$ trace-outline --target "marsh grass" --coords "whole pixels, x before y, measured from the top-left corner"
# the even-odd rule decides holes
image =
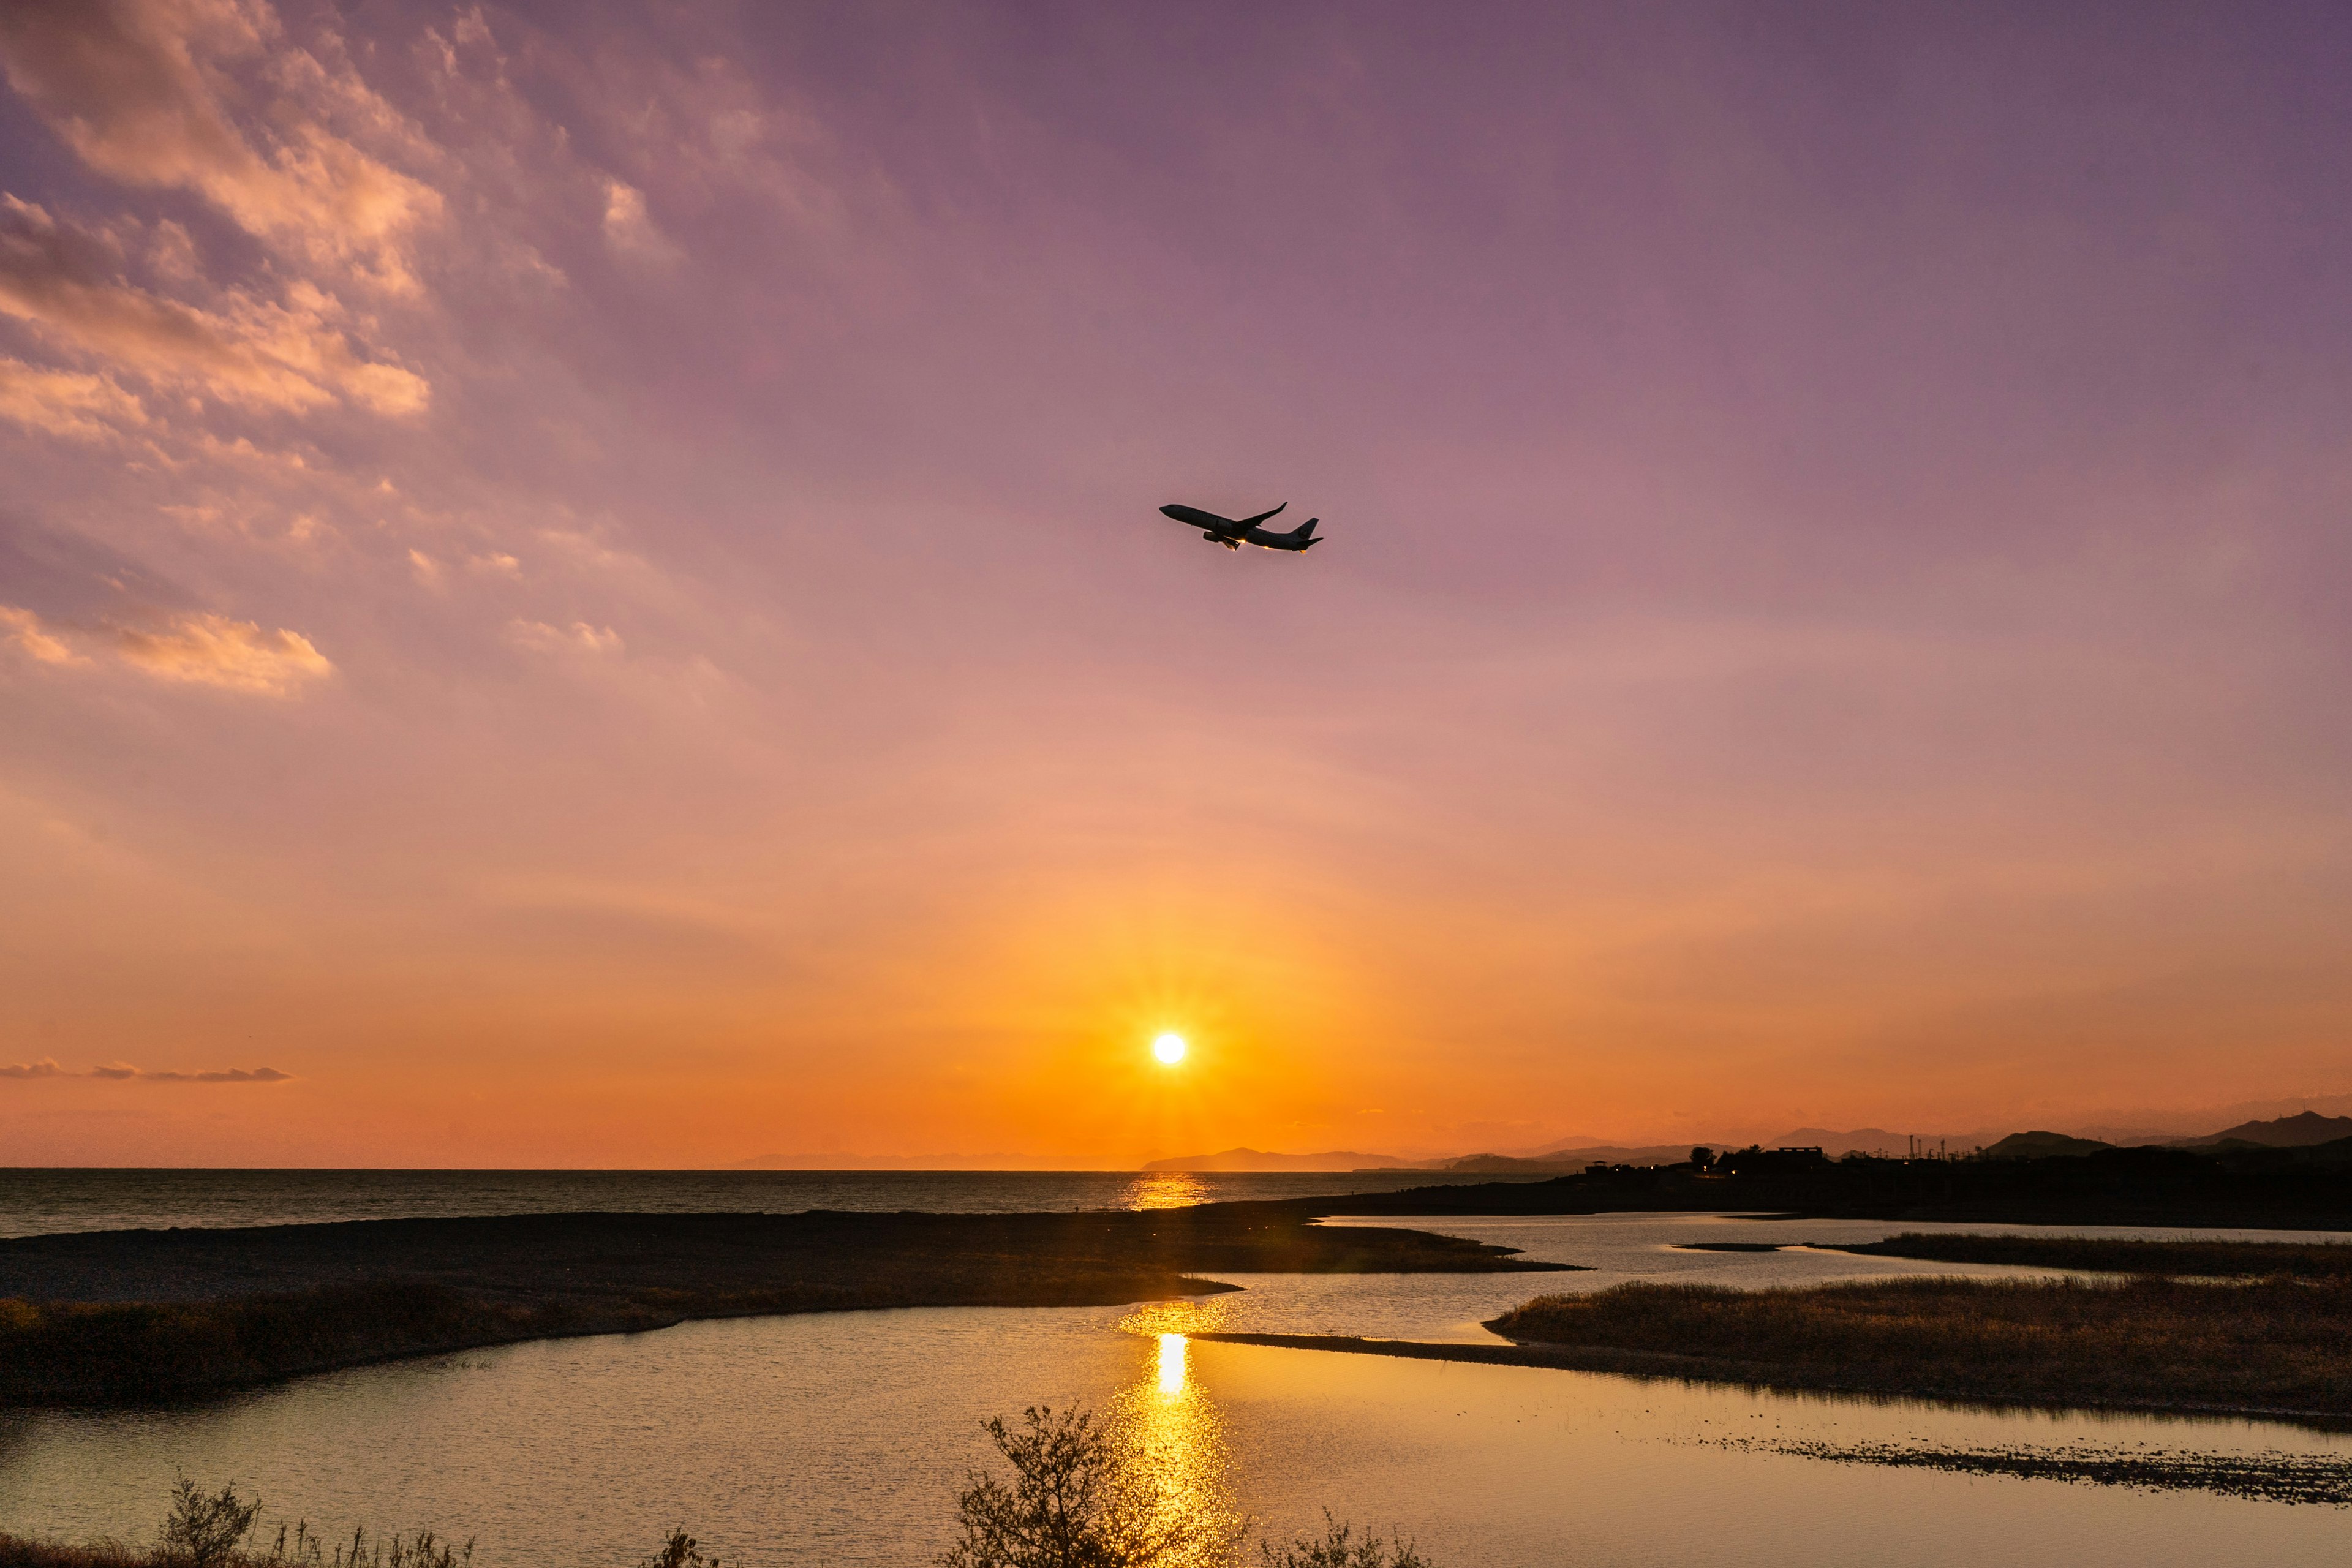
[[[155,1547],[140,1548],[111,1541],[75,1546],[0,1534],[0,1568],[469,1568],[475,1549],[471,1540],[460,1546],[442,1540],[433,1531],[372,1538],[360,1527],[348,1539],[331,1542],[310,1531],[306,1521],[280,1525],[267,1550],[247,1545],[263,1510],[260,1497],[239,1497],[233,1480],[215,1492],[206,1492],[184,1477],[177,1481]],[[698,1554],[690,1563],[654,1559],[663,1568],[705,1568]]]
[[[562,1331],[560,1312],[491,1303],[425,1283],[384,1283],[299,1293],[173,1303],[36,1303],[21,1300],[0,1300],[0,1366],[12,1369],[7,1382],[17,1397],[40,1395],[46,1377],[84,1397],[108,1401],[166,1399],[190,1390],[227,1386],[372,1358],[467,1347]]]
[[[1018,1423],[992,1419],[984,1428],[1012,1473],[1010,1481],[976,1471],[958,1500],[959,1542],[940,1561],[943,1568],[1213,1568],[1233,1563],[1246,1528],[1240,1521],[1198,1509],[1170,1512],[1122,1460],[1108,1431],[1088,1413],[1031,1406]],[[302,1522],[280,1526],[266,1550],[247,1544],[263,1510],[259,1497],[240,1497],[233,1481],[210,1493],[182,1477],[153,1548],[109,1541],[73,1545],[0,1534],[0,1568],[471,1568],[476,1543],[455,1544],[428,1531],[375,1538],[356,1528],[347,1540],[327,1541]],[[1356,1534],[1327,1515],[1325,1536],[1260,1546],[1264,1568],[1432,1568],[1411,1545]],[[722,1568],[682,1526],[636,1568]]]
[[[1391,1536],[1387,1542],[1370,1534],[1358,1539],[1351,1525],[1334,1521],[1326,1510],[1326,1533],[1321,1537],[1303,1537],[1280,1546],[1267,1541],[1259,1543],[1263,1568],[1433,1568],[1412,1546]]]
[[[1692,1372],[1791,1385],[1973,1397],[2352,1414],[2352,1281],[2314,1284],[2282,1279],[2226,1285],[2144,1276],[2117,1281],[1916,1279],[1746,1291],[1705,1285],[1629,1283],[1591,1295],[1538,1297],[1486,1325],[1513,1341],[1696,1359]]]
[[[1841,1246],[1845,1252],[1938,1261],[2033,1267],[2093,1272],[2217,1279],[2295,1279],[2318,1281],[2352,1281],[2352,1244],[2182,1240],[1967,1233],[1947,1234],[1903,1233],[1878,1242]]]

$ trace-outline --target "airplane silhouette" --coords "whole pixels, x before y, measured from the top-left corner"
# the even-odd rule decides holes
[[[1272,532],[1257,526],[1283,510],[1286,502],[1267,511],[1243,520],[1232,520],[1186,505],[1171,504],[1160,508],[1163,515],[1187,525],[1202,529],[1202,537],[1235,551],[1244,542],[1277,551],[1302,552],[1321,542],[1313,535],[1319,519],[1312,519],[1289,532]]]

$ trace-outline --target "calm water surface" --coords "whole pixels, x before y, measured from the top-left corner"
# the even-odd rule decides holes
[[[427,1216],[457,1216],[571,1212],[801,1212],[819,1208],[853,1211],[1022,1212],[1160,1207],[1217,1201],[1288,1198],[1494,1180],[1489,1176],[1373,1173],[1147,1174],[1133,1172],[498,1171],[57,1169],[0,1169],[0,1237],[134,1227],[232,1226]]]
[[[1551,1370],[1456,1365],[1191,1342],[1182,1331],[1202,1325],[1482,1338],[1477,1321],[1539,1289],[1589,1289],[1634,1275],[1759,1283],[1899,1272],[1993,1272],[1818,1253],[1714,1254],[1674,1251],[1677,1241],[1866,1239],[1895,1227],[1855,1222],[1760,1223],[1720,1216],[1642,1215],[1420,1222],[1601,1270],[1539,1277],[1234,1277],[1242,1293],[1128,1310],[914,1310],[688,1324],[658,1332],[527,1345],[337,1373],[189,1411],[17,1414],[0,1419],[0,1529],[146,1537],[174,1473],[256,1486],[278,1510],[333,1527],[435,1528],[478,1537],[486,1564],[633,1563],[681,1521],[730,1564],[926,1563],[947,1543],[953,1496],[967,1469],[988,1458],[978,1423],[1032,1403],[1078,1404],[1110,1415],[1134,1463],[1173,1501],[1250,1516],[1276,1534],[1308,1529],[1321,1510],[1413,1536],[1443,1568],[1566,1564],[1953,1564],[2343,1563],[2352,1520],[2347,1510],[1842,1465],[1721,1445],[1733,1437],[2352,1454],[2352,1436],[2253,1422],[1982,1411],[1916,1402],[1781,1396]]]

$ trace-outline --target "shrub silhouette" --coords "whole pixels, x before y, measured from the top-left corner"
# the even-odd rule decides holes
[[[1433,1568],[1410,1543],[1400,1543],[1392,1537],[1385,1543],[1371,1536],[1354,1542],[1352,1526],[1334,1521],[1326,1510],[1326,1534],[1320,1539],[1303,1537],[1282,1549],[1262,1541],[1261,1551],[1265,1568]]]
[[[1243,1528],[1191,1513],[1170,1516],[1148,1489],[1122,1472],[1108,1435],[1095,1426],[1091,1414],[1032,1406],[1016,1430],[998,1417],[985,1424],[991,1439],[1013,1472],[1010,1486],[991,1474],[976,1473],[958,1501],[961,1540],[940,1560],[941,1568],[1181,1568],[1231,1561]],[[1352,1526],[1334,1521],[1327,1510],[1325,1534],[1280,1546],[1261,1542],[1264,1568],[1433,1568],[1411,1544],[1354,1537]]]
[[[698,1550],[697,1541],[680,1527],[674,1530],[661,1551],[640,1564],[640,1568],[719,1568],[719,1559],[705,1559]]]
[[[975,1472],[958,1503],[962,1539],[940,1560],[943,1568],[1168,1568],[1223,1556],[1233,1544],[1231,1533],[1207,1521],[1181,1513],[1170,1518],[1147,1491],[1120,1472],[1108,1435],[1096,1426],[1091,1414],[1031,1406],[1016,1430],[997,1417],[985,1424],[992,1441],[1013,1469],[1011,1486],[991,1474]]]
[[[234,1556],[260,1513],[262,1503],[258,1496],[247,1502],[236,1496],[233,1479],[216,1494],[207,1494],[184,1475],[175,1483],[171,1510],[163,1524],[159,1557],[190,1568],[217,1568]]]

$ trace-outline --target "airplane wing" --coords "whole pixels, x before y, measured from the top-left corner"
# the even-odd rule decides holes
[[[1240,520],[1237,526],[1244,529],[1249,528],[1264,522],[1284,510],[1286,506],[1286,501],[1267,511],[1246,519]]]

